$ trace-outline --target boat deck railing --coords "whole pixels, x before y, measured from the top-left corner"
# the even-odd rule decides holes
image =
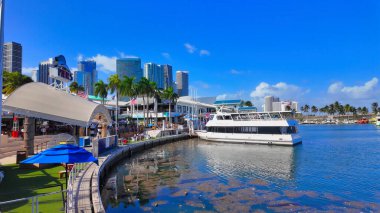
[[[229,113],[215,114],[212,116],[216,116],[217,121],[218,120],[225,120],[244,121],[248,121],[267,120],[284,120],[293,119],[293,115],[292,112],[252,112],[250,113]]]

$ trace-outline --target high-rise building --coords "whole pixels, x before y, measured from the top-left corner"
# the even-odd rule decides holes
[[[298,110],[298,102],[292,101],[280,101],[279,97],[267,96],[264,99],[264,112],[280,112],[289,111],[293,110],[297,112]]]
[[[78,71],[74,72],[74,81],[78,83],[78,85],[83,86],[87,94],[93,95],[95,90],[95,84],[97,81],[98,77],[96,67],[96,62],[91,60],[86,60],[88,61],[79,61],[78,64]]]
[[[273,111],[273,107],[274,97],[272,96],[266,96],[264,99],[264,112],[271,112]]]
[[[37,72],[37,82],[40,82],[48,84],[53,84],[54,80],[51,76],[50,70],[53,68],[59,70],[58,72],[53,75],[56,75],[62,79],[66,79],[69,81],[73,80],[72,75],[68,66],[67,66],[65,57],[63,55],[59,55],[59,56],[54,57],[47,60],[39,63],[39,68]],[[58,79],[55,83],[61,83]]]
[[[163,70],[164,74],[164,89],[167,89],[169,87],[173,87],[173,81],[172,66],[167,64],[165,65],[160,65]]]
[[[181,96],[188,96],[189,94],[189,86],[188,82],[189,80],[189,76],[188,71],[177,71],[176,74],[176,79],[178,95]]]
[[[162,89],[164,89],[164,72],[161,66],[154,63],[148,63],[144,64],[144,77],[151,81],[155,82],[157,86],[157,88]]]
[[[138,81],[143,77],[143,71],[141,67],[141,60],[140,58],[132,57],[128,57],[130,58],[125,58],[117,59],[116,63],[116,67],[117,73],[121,79],[125,76],[131,77],[135,77],[135,80]]]
[[[20,72],[21,74],[22,68],[22,48],[21,44],[14,42],[7,42],[9,43],[4,43],[3,50],[3,70],[10,72]]]
[[[37,82],[37,76],[38,70],[32,70],[31,73],[31,77],[34,82]]]

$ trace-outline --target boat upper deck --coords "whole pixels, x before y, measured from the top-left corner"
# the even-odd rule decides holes
[[[291,112],[259,112],[239,113],[235,113],[217,112],[219,113],[210,115],[210,121],[212,120],[216,121],[217,120],[224,120],[243,121],[249,121],[270,120],[286,120],[293,119],[293,113]]]

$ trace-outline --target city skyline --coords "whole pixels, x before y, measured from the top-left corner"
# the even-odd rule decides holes
[[[376,11],[380,8],[379,1],[367,1],[363,3],[340,1],[326,3],[322,2],[304,3],[274,1],[264,2],[255,1],[249,2],[239,1],[232,5],[225,1],[215,2],[179,2],[163,1],[159,3],[143,1],[139,2],[128,1],[105,5],[98,1],[72,3],[63,4],[61,10],[68,12],[72,16],[62,16],[58,14],[35,14],[36,11],[51,9],[55,4],[46,5],[41,1],[31,1],[16,0],[7,2],[5,30],[5,41],[15,41],[23,44],[24,54],[24,73],[35,69],[38,62],[53,55],[62,54],[66,56],[69,66],[74,68],[78,58],[95,60],[99,67],[99,79],[104,79],[116,71],[115,59],[127,56],[140,56],[143,64],[151,61],[158,64],[170,64],[177,70],[191,70],[190,86],[199,88],[198,96],[217,96],[221,98],[239,98],[253,101],[255,105],[267,95],[279,96],[283,99],[299,100],[300,104],[313,102],[319,106],[335,100],[360,105],[379,100],[380,41],[379,15]],[[69,30],[67,35],[51,29],[51,23],[60,23],[60,28]],[[91,8],[83,13],[80,8],[85,5]],[[150,32],[166,29],[152,37]],[[81,14],[82,20],[76,23],[76,14]],[[141,14],[138,9],[144,7],[148,12]],[[103,16],[97,17],[93,15],[103,12]],[[164,11],[173,11],[170,15]],[[130,8],[137,8],[136,12]]]

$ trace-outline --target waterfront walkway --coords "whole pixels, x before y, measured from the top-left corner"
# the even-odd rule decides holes
[[[126,157],[132,156],[132,153],[136,153],[168,142],[186,138],[189,137],[188,134],[182,134],[178,135],[174,135],[160,138],[148,140],[132,144],[123,145],[111,150],[104,154],[99,157],[99,165],[92,163],[88,164],[85,169],[81,171],[74,181],[73,188],[73,197],[71,206],[74,207],[67,212],[80,212],[78,213],[87,212],[105,212],[101,199],[99,188],[101,180],[106,177],[107,173],[111,169],[114,164]]]

